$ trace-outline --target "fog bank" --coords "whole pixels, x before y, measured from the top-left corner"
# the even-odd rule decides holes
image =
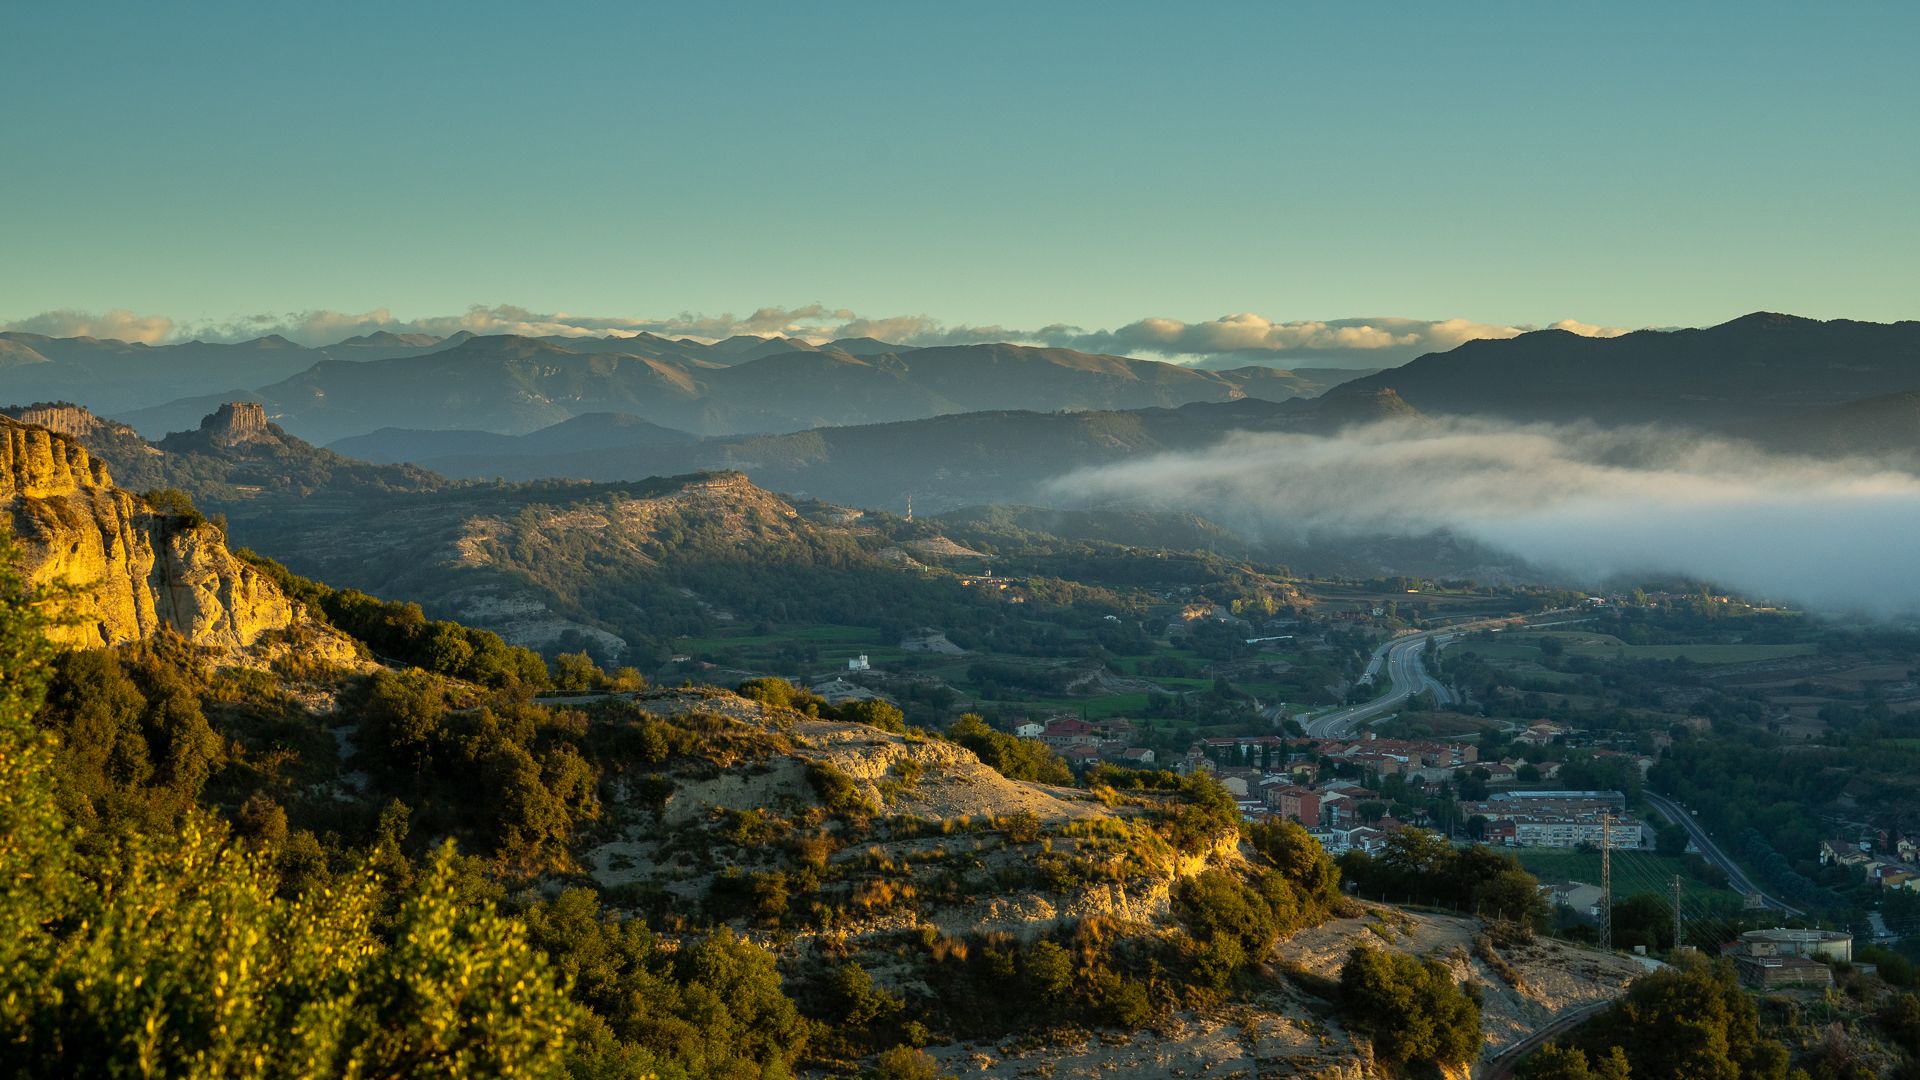
[[[1721,583],[1744,593],[1784,599],[1818,608],[1888,615],[1920,609],[1920,477],[1884,463],[1856,459],[1829,461],[1766,453],[1749,444],[1660,430],[1416,420],[1352,427],[1334,436],[1235,432],[1213,447],[1072,472],[1051,482],[1051,492],[1064,498],[1121,500],[1199,513],[1261,537],[1297,537],[1313,531],[1414,536],[1445,528],[1589,584],[1617,574],[1684,574]]]

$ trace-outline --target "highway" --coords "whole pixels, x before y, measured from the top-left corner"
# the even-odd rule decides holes
[[[1421,690],[1432,694],[1437,705],[1453,703],[1452,693],[1427,672],[1422,662],[1423,651],[1429,640],[1437,639],[1443,643],[1464,631],[1465,627],[1453,627],[1404,635],[1389,640],[1377,648],[1366,671],[1377,680],[1383,676],[1391,681],[1391,691],[1369,702],[1310,719],[1305,726],[1308,735],[1317,738],[1334,738],[1346,736],[1360,723],[1392,711]]]
[[[1316,738],[1339,738],[1347,736],[1361,723],[1389,713],[1422,690],[1432,695],[1437,706],[1456,703],[1452,693],[1428,673],[1423,664],[1424,649],[1431,639],[1442,645],[1463,634],[1499,627],[1518,626],[1542,627],[1587,621],[1576,619],[1537,624],[1515,616],[1485,620],[1402,635],[1389,640],[1378,647],[1369,661],[1365,674],[1377,680],[1384,674],[1392,686],[1389,693],[1363,704],[1335,711],[1309,720],[1304,724],[1307,735]],[[1567,614],[1562,610],[1539,612],[1534,618]]]
[[[1644,791],[1644,796],[1650,805],[1685,829],[1693,843],[1707,860],[1725,872],[1732,887],[1745,894],[1756,896],[1765,907],[1791,915],[1801,915],[1802,911],[1764,893],[1714,841],[1686,808],[1668,797]]]

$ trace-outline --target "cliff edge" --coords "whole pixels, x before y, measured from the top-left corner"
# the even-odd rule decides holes
[[[172,630],[192,644],[230,653],[249,649],[270,632],[303,628],[313,631],[304,651],[329,659],[348,660],[355,654],[351,641],[315,621],[270,579],[228,551],[222,531],[194,515],[167,513],[114,486],[109,469],[68,436],[0,416],[0,509],[23,550],[22,566],[30,581],[56,593],[57,621],[49,636],[80,649],[116,645]]]

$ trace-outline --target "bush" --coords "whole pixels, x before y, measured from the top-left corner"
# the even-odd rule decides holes
[[[1479,1006],[1438,962],[1356,945],[1341,970],[1340,1003],[1347,1028],[1371,1039],[1376,1059],[1397,1071],[1413,1067],[1440,1068],[1468,1064],[1478,1053],[1482,1043]]]
[[[181,519],[180,524],[187,529],[195,528],[207,522],[207,518],[197,509],[188,493],[176,488],[165,488],[143,492],[141,497],[154,512],[170,517]]]
[[[825,762],[811,762],[807,767],[807,778],[825,808],[834,813],[856,817],[871,816],[876,810],[863,795],[854,779],[833,765]]]
[[[937,1061],[923,1051],[909,1046],[901,1045],[881,1053],[876,1059],[874,1067],[863,1074],[864,1080],[954,1080],[951,1075],[939,1073]]]
[[[1024,740],[993,730],[979,715],[968,713],[959,718],[948,728],[947,737],[971,751],[984,763],[1011,779],[1057,784],[1071,784],[1073,779],[1071,768],[1044,744],[1034,740]]]
[[[878,699],[849,702],[839,708],[837,717],[842,720],[861,723],[892,733],[904,733],[906,729],[904,712],[894,706]]]

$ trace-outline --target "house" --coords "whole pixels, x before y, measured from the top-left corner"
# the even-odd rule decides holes
[[[1264,792],[1265,805],[1282,818],[1289,818],[1309,826],[1317,826],[1321,820],[1321,796],[1310,789],[1291,785],[1267,786]]]
[[[1240,767],[1229,767],[1216,770],[1215,777],[1225,784],[1228,780],[1238,780],[1245,788],[1247,793],[1257,792],[1264,778],[1259,769]]]
[[[1074,768],[1079,768],[1097,761],[1099,756],[1094,746],[1083,744],[1067,746],[1058,750],[1059,756]]]
[[[1561,738],[1571,733],[1571,729],[1566,726],[1542,721],[1533,724],[1513,738],[1515,742],[1537,746],[1546,746],[1552,744],[1556,738]]]
[[[1555,906],[1566,908],[1584,917],[1598,917],[1605,892],[1598,886],[1577,882],[1552,886],[1549,890],[1549,899]]]
[[[1764,990],[1792,986],[1832,987],[1833,983],[1832,971],[1827,965],[1814,960],[1795,956],[1758,956],[1735,954],[1731,956],[1739,980],[1751,989]]]
[[[870,663],[868,654],[861,654],[856,657],[849,659],[847,663],[847,670],[855,672],[870,671]]]
[[[1136,767],[1147,767],[1153,765],[1155,761],[1155,751],[1150,748],[1136,747],[1131,747],[1122,751],[1118,756],[1118,760],[1124,764]]]
[[[1039,739],[1046,729],[1044,724],[1033,721],[1028,721],[1022,723],[1015,728],[1015,733],[1017,737],[1025,739]]]
[[[1073,718],[1062,718],[1049,721],[1038,737],[1043,742],[1056,749],[1079,746],[1094,747],[1101,741],[1100,732],[1091,724]]]

